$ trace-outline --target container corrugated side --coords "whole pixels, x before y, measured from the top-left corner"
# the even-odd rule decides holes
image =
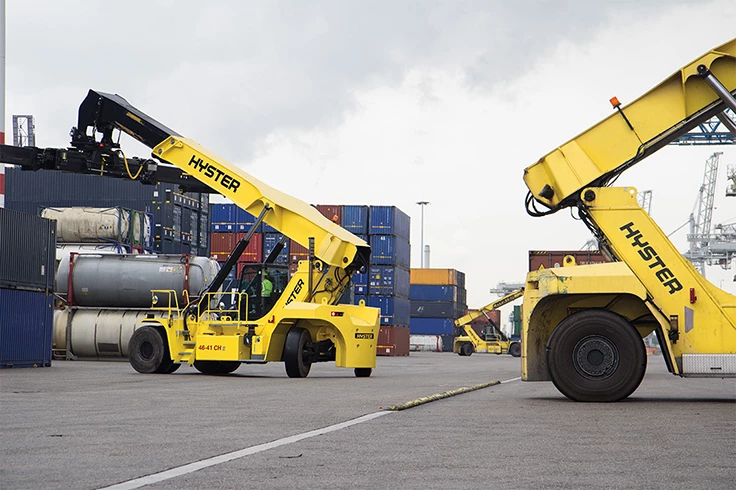
[[[458,302],[458,288],[455,286],[429,285],[418,285],[412,284],[410,287],[410,300],[427,301],[439,301]]]
[[[316,205],[315,208],[324,216],[331,221],[336,224],[341,225],[342,221],[342,205]]]
[[[237,237],[235,233],[211,233],[210,238],[210,245],[211,255],[217,259],[215,260],[220,260],[219,256],[225,256],[225,257],[231,253],[235,246]]]
[[[585,265],[608,262],[600,251],[560,250],[554,251],[529,251],[529,271],[535,271],[541,268],[555,268],[563,266],[563,260],[566,255],[572,255],[575,259],[577,265]]]
[[[395,206],[371,206],[370,210],[369,227],[369,235],[392,235],[401,237],[408,241],[410,240],[410,217],[405,213]]]
[[[381,326],[379,329],[376,354],[379,356],[408,356],[410,351],[410,332],[408,327],[402,326]]]
[[[40,217],[6,209],[0,207],[0,287],[50,291],[54,290],[56,262],[56,223]]]
[[[352,233],[358,235],[368,235],[369,210],[369,206],[365,205],[342,205],[342,215],[341,226]]]
[[[445,318],[424,318],[412,317],[410,320],[410,330],[411,334],[426,335],[454,335],[454,324],[453,320]]]
[[[368,273],[359,271],[355,272],[352,278],[352,282],[355,290],[355,293],[359,295],[367,295],[369,290],[368,283],[369,282]]]
[[[408,326],[410,319],[410,303],[408,299],[389,296],[378,296],[372,295],[367,297],[366,302],[367,306],[381,308],[380,325]]]
[[[210,210],[211,219],[212,223],[229,223],[233,224],[236,222],[235,217],[235,206],[232,204],[221,204],[210,204],[209,210]]]
[[[27,291],[10,289],[0,289],[0,368],[17,367],[32,367],[51,366],[53,331],[53,306],[54,302],[52,293]]]
[[[235,206],[235,217],[236,231],[238,232],[247,233],[255,224],[258,218],[247,211],[239,207]],[[258,233],[263,232],[263,224],[262,224],[254,231]]]
[[[275,247],[283,237],[283,234],[279,233],[263,233],[263,260],[265,261],[269,256]],[[280,264],[289,264],[289,239],[287,239],[282,249],[273,263]]]
[[[408,298],[410,290],[410,281],[409,283],[410,274],[408,270],[400,267],[390,266],[370,266],[369,270],[370,272],[368,284],[368,289],[371,295],[387,295]]]
[[[371,265],[392,265],[406,269],[410,269],[411,251],[409,242],[401,237],[388,235],[374,235],[370,236],[371,256]]]
[[[438,285],[451,285],[460,286],[461,281],[464,287],[464,274],[454,269],[442,269],[420,268],[411,269],[411,284]],[[462,274],[462,281],[460,278]]]
[[[456,302],[440,301],[411,301],[411,317],[428,318],[449,318],[454,320],[464,315],[464,305],[461,305]]]
[[[260,233],[254,233],[252,236],[250,241],[242,254],[238,260],[240,262],[258,263],[263,262],[263,235]],[[236,233],[236,244],[248,234],[245,233]]]

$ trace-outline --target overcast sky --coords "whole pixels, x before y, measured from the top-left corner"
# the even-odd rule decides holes
[[[431,201],[425,212],[425,242],[432,248],[431,267],[456,268],[466,273],[469,306],[481,306],[495,298],[487,290],[500,282],[521,282],[527,274],[527,250],[580,249],[590,237],[585,226],[565,212],[543,219],[525,215],[522,170],[556,147],[611,113],[609,98],[615,94],[626,105],[702,53],[736,36],[736,1],[564,1],[181,1],[129,0],[125,2],[7,0],[7,132],[11,114],[34,114],[38,146],[67,146],[79,104],[89,88],[117,93],[166,125],[199,142],[269,184],[310,203],[396,205],[412,216],[412,266],[420,264],[420,210],[415,201]],[[727,165],[736,165],[736,147],[667,147],[622,176],[618,183],[653,190],[652,215],[668,234],[686,222],[696,201],[706,159],[715,151],[723,151],[713,223],[736,222],[736,198],[725,199]],[[711,268],[707,275],[718,286],[735,293],[734,272]],[[684,229],[672,237],[681,252],[687,248]],[[144,155],[147,150],[131,142],[126,153]]]

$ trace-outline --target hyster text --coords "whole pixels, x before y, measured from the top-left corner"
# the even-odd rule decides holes
[[[668,290],[669,294],[672,294],[683,289],[683,287],[672,271],[669,269],[653,247],[647,241],[643,241],[643,236],[641,232],[634,228],[633,221],[619,228],[626,233],[626,238],[632,239],[631,246],[639,249],[637,254],[646,262],[652,262],[649,266],[650,269],[655,270],[655,276]]]

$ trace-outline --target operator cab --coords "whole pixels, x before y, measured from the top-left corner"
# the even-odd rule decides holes
[[[247,293],[247,301],[241,301],[241,318],[251,320],[261,318],[270,311],[285,289],[289,280],[289,270],[288,265],[271,263],[267,264],[261,263],[247,263],[242,265],[238,290],[242,293]],[[270,281],[271,287],[264,287],[263,280],[264,276]]]

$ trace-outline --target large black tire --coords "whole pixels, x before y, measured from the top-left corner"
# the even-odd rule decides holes
[[[519,342],[515,342],[510,345],[509,350],[509,354],[514,357],[520,357],[521,355],[521,346]]]
[[[472,345],[468,343],[467,343],[460,345],[459,354],[462,356],[471,356],[474,351],[474,349]]]
[[[205,360],[198,360],[193,363],[194,367],[203,374],[210,375],[220,374],[221,365],[221,361]]]
[[[167,373],[172,367],[173,361],[170,357],[168,346],[165,336],[161,329],[153,326],[141,326],[132,335],[128,345],[129,357],[129,362],[136,371],[146,374],[155,373]]]
[[[641,337],[634,326],[621,316],[606,310],[586,310],[567,317],[554,330],[547,344],[547,361],[551,377],[555,386],[567,397],[577,401],[592,402],[612,402],[621,400],[627,397],[637,389],[645,373],[647,359],[644,345]]]
[[[355,377],[360,377],[358,378],[366,377],[370,377],[372,373],[372,368],[355,368],[354,371]]]
[[[241,366],[241,362],[237,361],[220,361],[220,365],[219,367],[218,374],[228,374],[233,372]]]
[[[170,374],[176,371],[180,368],[181,364],[179,363],[172,363],[171,367],[167,370],[166,370],[164,374]]]
[[[304,378],[310,373],[311,365],[305,354],[305,350],[311,342],[311,336],[308,330],[294,326],[288,333],[285,342],[283,356],[287,375],[292,378]]]

